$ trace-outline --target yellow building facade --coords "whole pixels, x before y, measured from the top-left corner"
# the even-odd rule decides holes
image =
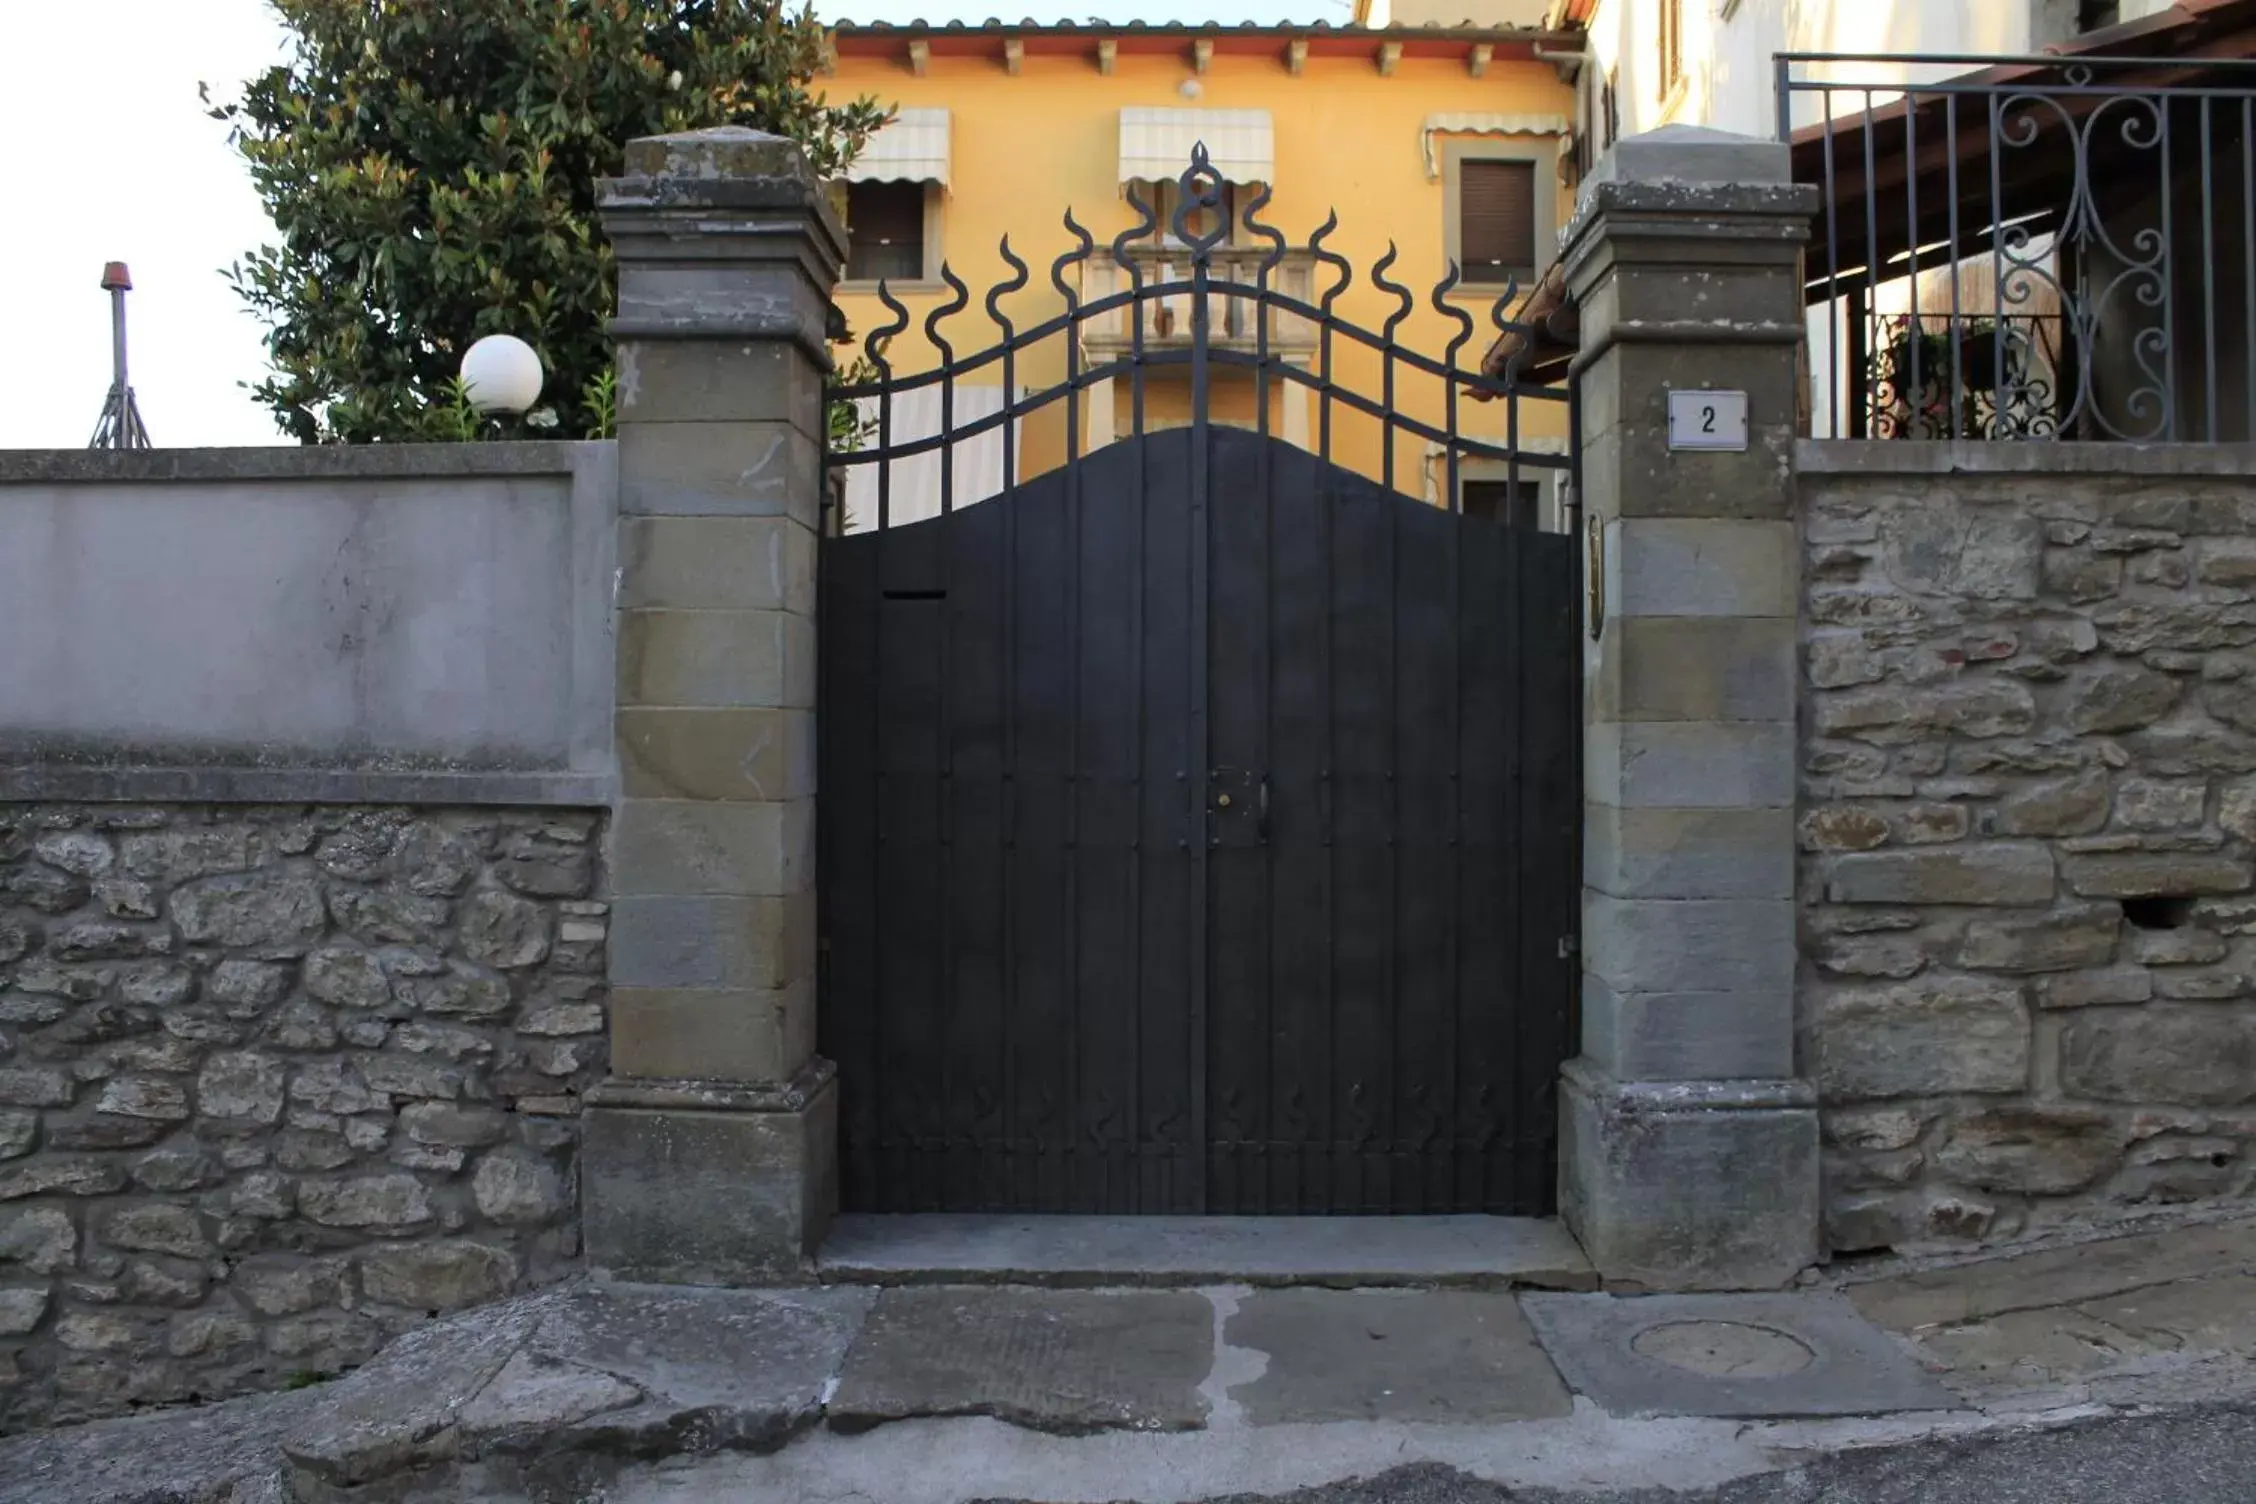
[[[833,35],[832,100],[870,96],[898,111],[840,185],[855,251],[837,298],[855,342],[894,318],[876,294],[879,277],[910,313],[910,325],[883,350],[894,375],[928,371],[941,362],[925,319],[953,299],[942,265],[969,288],[968,305],[937,326],[958,361],[1000,339],[985,309],[989,290],[1011,278],[1001,240],[1030,266],[1027,285],[1000,298],[999,310],[1022,331],[1066,311],[1052,263],[1076,243],[1062,222],[1068,210],[1098,246],[1062,278],[1084,302],[1129,285],[1110,243],[1137,222],[1130,190],[1168,212],[1193,143],[1203,141],[1238,210],[1266,189],[1261,221],[1283,232],[1289,248],[1270,285],[1316,303],[1339,277],[1309,252],[1311,237],[1334,211],[1339,224],[1322,242],[1355,270],[1332,311],[1377,334],[1401,305],[1371,280],[1382,259],[1415,301],[1395,326],[1394,345],[1408,350],[1473,371],[1496,336],[1494,309],[1509,285],[1526,291],[1549,263],[1571,207],[1573,89],[1558,67],[1573,39],[1525,27],[840,26]],[[1331,459],[1415,495],[1442,501],[1440,445],[1397,430],[1390,470],[1380,422],[1282,379],[1268,380],[1269,432],[1313,449],[1328,421]],[[998,490],[1005,442],[1022,477],[1054,467],[1065,458],[1067,405],[1061,400],[960,446],[952,470],[957,503]],[[1460,402],[1456,432],[1533,452],[1563,452],[1567,414],[1555,402]],[[1136,384],[1118,378],[1077,403],[1083,452],[1133,431]],[[1145,429],[1188,421],[1188,371],[1178,366],[1149,368],[1141,386]],[[1330,378],[1341,387],[1383,400],[1386,363],[1379,352],[1335,335]],[[1448,383],[1396,363],[1393,409],[1445,429]],[[1010,383],[1021,397],[1055,388],[1067,376],[1065,340],[1053,336],[1016,357]],[[1249,369],[1216,366],[1208,412],[1212,421],[1253,425],[1257,385]],[[953,383],[950,427],[999,411],[1005,399],[999,362]],[[1314,374],[1322,360],[1313,326],[1280,313],[1269,328],[1268,353]],[[1164,226],[1128,250],[1149,282],[1189,277],[1189,258]],[[1212,276],[1251,283],[1268,244],[1237,227],[1213,255]],[[1118,316],[1084,324],[1076,355],[1083,369],[1127,350],[1129,326]],[[894,399],[891,438],[937,431],[937,387]],[[1255,350],[1251,307],[1218,300],[1211,316],[1215,346]],[[921,480],[895,472],[893,516],[927,515],[939,460],[931,457]],[[1148,307],[1147,350],[1189,339],[1188,306]],[[1514,495],[1549,506],[1553,481],[1536,474]],[[1497,485],[1492,461],[1464,464],[1467,481]],[[1452,261],[1461,263],[1462,286],[1435,302]],[[1443,306],[1472,319],[1470,335]]]

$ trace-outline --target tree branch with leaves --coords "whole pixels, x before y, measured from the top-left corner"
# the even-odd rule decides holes
[[[249,80],[238,100],[217,107],[275,225],[276,243],[247,254],[226,275],[267,326],[271,372],[252,392],[303,443],[427,439],[448,422],[461,353],[482,334],[509,332],[535,345],[547,369],[545,437],[600,436],[611,413],[609,319],[615,303],[615,264],[595,215],[596,182],[619,173],[626,140],[735,123],[794,139],[819,177],[837,176],[889,113],[869,98],[835,106],[810,86],[823,61],[824,31],[808,10],[788,11],[783,0],[272,0],[293,35],[289,59]]]

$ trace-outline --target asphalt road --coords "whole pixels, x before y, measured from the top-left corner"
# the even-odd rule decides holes
[[[1562,1494],[1547,1490],[1508,1490],[1440,1466],[1418,1466],[1365,1480],[1274,1496],[1234,1496],[1205,1504],[2249,1504],[2256,1499],[2256,1407],[2230,1405],[2138,1418],[2105,1420],[2046,1432],[1914,1444],[1834,1456],[1787,1473],[1759,1476],[1698,1494],[1650,1490]]]

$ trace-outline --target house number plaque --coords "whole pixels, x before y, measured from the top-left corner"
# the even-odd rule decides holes
[[[1748,447],[1748,421],[1747,394],[1743,391],[1711,390],[1675,390],[1668,393],[1668,447],[1673,450],[1746,451]]]

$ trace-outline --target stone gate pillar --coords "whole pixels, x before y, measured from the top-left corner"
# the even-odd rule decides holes
[[[588,1255],[595,1268],[634,1278],[710,1284],[797,1277],[835,1208],[835,1092],[830,1065],[815,1054],[814,732],[816,543],[820,520],[825,312],[843,258],[844,232],[795,144],[739,127],[633,141],[621,177],[601,185],[601,217],[616,250],[620,511],[616,739],[622,791],[612,826],[612,1076],[590,1096],[582,1193]]]
[[[1804,327],[1797,261],[1817,192],[1791,184],[1785,147],[1689,126],[1623,139],[1596,170],[1562,256],[1580,313],[1585,524],[1598,534],[1597,640],[1586,639],[1584,959],[1581,1056],[1567,1064],[1562,1094],[1562,1212],[1602,1276],[1626,1286],[1679,1290],[1779,1286],[1819,1257],[1818,1129],[1812,1089],[1796,1070],[1794,866],[1797,556],[1792,506],[1797,343]],[[1668,408],[1672,388],[1745,392],[1748,440],[1742,450],[1671,449]]]

